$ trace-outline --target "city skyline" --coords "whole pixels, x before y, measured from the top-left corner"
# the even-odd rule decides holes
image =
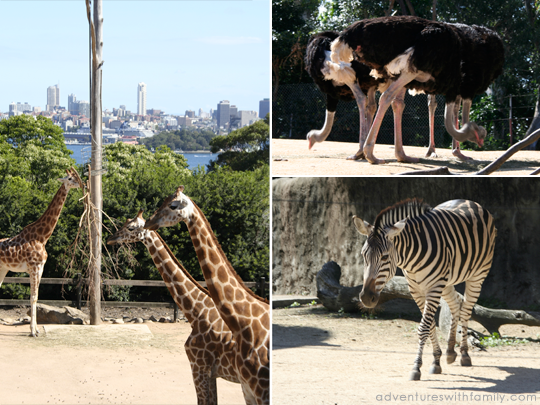
[[[158,109],[172,115],[183,115],[186,110],[215,109],[219,100],[232,99],[241,109],[258,111],[259,101],[270,96],[270,1],[189,2],[136,2],[127,7],[125,2],[104,2],[103,109],[112,109],[124,104],[129,111],[137,111],[137,98],[133,87],[142,81],[148,86],[146,109]],[[88,83],[88,26],[85,7],[75,2],[63,2],[61,8],[51,6],[52,2],[32,2],[30,9],[21,2],[4,2],[3,15],[10,15],[0,30],[6,40],[0,45],[4,62],[0,67],[0,76],[12,78],[5,84],[0,96],[0,112],[7,112],[11,103],[26,103],[46,110],[46,89],[57,84],[61,89],[59,105],[68,108],[68,94],[75,94],[80,100],[89,100]],[[40,46],[43,42],[36,40],[45,34],[55,40]],[[62,23],[49,24],[51,19]]]

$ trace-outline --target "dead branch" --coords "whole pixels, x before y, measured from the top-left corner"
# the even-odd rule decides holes
[[[317,288],[317,295],[323,305],[331,311],[343,310],[347,312],[357,312],[363,308],[359,299],[359,294],[362,289],[363,285],[351,287],[341,286],[339,282],[341,275],[341,267],[336,263],[332,261],[325,264],[316,276]],[[489,333],[498,332],[501,326],[507,324],[520,324],[530,326],[540,326],[540,313],[520,310],[498,309],[492,309],[476,304],[473,309],[471,319],[481,324]],[[378,307],[386,302],[397,298],[412,299],[406,279],[401,276],[396,276],[386,284],[380,295]],[[439,325],[444,323],[448,324],[449,311],[440,310]]]

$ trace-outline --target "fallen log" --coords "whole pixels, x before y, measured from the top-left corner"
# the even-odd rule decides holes
[[[363,285],[348,287],[340,285],[341,267],[335,262],[326,262],[316,276],[317,290],[317,296],[325,307],[331,311],[359,312],[363,307],[359,297]],[[479,323],[491,334],[495,332],[499,333],[499,328],[506,324],[518,324],[530,326],[540,326],[540,313],[529,311],[505,309],[492,309],[476,304],[473,309],[471,319]],[[412,299],[405,277],[396,276],[386,284],[380,295],[379,302],[375,310],[383,303],[397,298]],[[441,299],[441,309],[439,319],[439,326],[446,338],[450,326],[451,318],[450,312],[447,304]],[[459,298],[463,299],[461,293]]]

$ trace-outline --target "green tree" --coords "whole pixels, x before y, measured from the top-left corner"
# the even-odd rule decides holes
[[[260,120],[251,125],[236,130],[227,135],[217,136],[210,141],[212,154],[223,150],[218,156],[216,160],[211,162],[210,167],[214,168],[217,166],[227,166],[236,171],[241,171],[252,170],[263,165],[269,165],[269,132],[268,115],[265,120]]]
[[[160,132],[151,138],[141,139],[141,143],[149,149],[154,148],[154,149],[162,145],[166,145],[173,150],[193,151],[198,150],[208,150],[209,148],[208,141],[216,136],[211,130],[192,128],[182,128],[181,130]]]

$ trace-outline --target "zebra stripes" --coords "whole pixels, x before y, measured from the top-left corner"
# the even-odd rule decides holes
[[[448,339],[447,362],[452,363],[457,355],[454,349],[458,319],[462,327],[461,366],[471,366],[467,342],[467,324],[474,306],[480,294],[481,286],[491,267],[494,250],[496,231],[491,214],[475,202],[466,200],[451,200],[433,208],[419,200],[414,199],[401,202],[380,212],[372,226],[354,215],[353,220],[358,231],[368,237],[362,249],[365,264],[363,289],[359,296],[366,307],[374,307],[385,284],[395,275],[398,266],[402,269],[408,282],[411,293],[422,313],[422,319],[419,326],[419,346],[410,379],[420,380],[423,348],[428,336],[432,342],[434,353],[434,360],[429,373],[441,373],[440,360],[442,352],[436,338],[434,316],[442,297],[448,302],[452,315],[452,323]],[[465,282],[464,298],[462,303],[453,285]]]

